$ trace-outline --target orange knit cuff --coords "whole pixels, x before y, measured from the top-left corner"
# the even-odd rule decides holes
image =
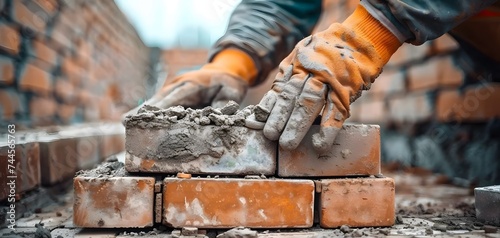
[[[251,57],[244,52],[240,50],[233,48],[228,48],[223,50],[216,55],[211,62],[202,67],[204,69],[220,70],[232,75],[237,76],[248,82],[251,86],[255,80],[258,73],[254,62]]]
[[[343,25],[350,28],[359,35],[364,38],[373,45],[375,49],[382,59],[385,64],[395,52],[402,44],[395,35],[394,35],[383,25],[375,18],[369,14],[367,10],[361,5],[358,5],[354,12],[343,22]]]

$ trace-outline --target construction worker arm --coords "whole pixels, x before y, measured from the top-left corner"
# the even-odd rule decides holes
[[[375,0],[362,0],[360,3],[372,16],[378,20],[397,37],[400,41],[418,45],[425,43],[427,41],[432,40],[446,33],[470,17],[478,13],[483,9],[497,1],[498,0],[486,0],[482,1],[470,0],[436,1],[402,0],[389,0],[385,1]]]
[[[295,44],[311,33],[320,16],[322,0],[297,0],[293,1],[289,0],[243,0],[235,9],[230,19],[226,33],[219,39],[211,50],[209,59],[211,62],[218,53],[228,48],[236,48],[244,52],[252,58],[258,73],[255,79],[250,84],[255,85],[260,83],[265,80],[270,71],[275,68],[284,57],[294,48]]]

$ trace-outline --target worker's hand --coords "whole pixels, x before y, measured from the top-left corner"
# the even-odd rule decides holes
[[[210,105],[217,107],[223,106],[231,100],[241,102],[245,95],[249,85],[246,81],[235,75],[230,74],[222,70],[202,68],[202,69],[184,74],[165,84],[163,88],[158,92],[149,100],[143,104],[155,106],[159,108],[167,108],[173,106],[181,105],[187,107],[202,107]]]
[[[361,95],[361,90],[367,90],[376,77],[381,73],[382,68],[391,56],[401,44],[395,36],[368,13],[361,5],[343,24],[334,23],[326,30],[310,36],[299,42],[289,56],[281,62],[277,76],[271,90],[267,93],[255,109],[257,120],[266,121],[263,134],[270,140],[279,140],[279,145],[285,149],[293,149],[297,147],[322,109],[321,130],[312,137],[314,147],[321,153],[331,148],[335,138],[345,120],[350,116],[349,109],[350,104]]]
[[[221,107],[231,100],[239,103],[242,101],[248,88],[254,81],[257,75],[257,70],[251,57],[242,51],[235,49],[229,48],[223,50],[217,54],[211,62],[203,66],[201,69],[181,75],[172,80],[167,80],[162,88],[150,99],[142,104],[145,105],[150,105],[165,109],[172,106],[181,106],[198,108],[210,105],[217,107]],[[124,116],[136,113],[142,106],[141,105],[125,114]]]

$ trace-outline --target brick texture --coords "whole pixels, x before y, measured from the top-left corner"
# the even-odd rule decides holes
[[[14,81],[14,70],[13,60],[9,58],[3,57],[0,56],[0,84],[7,85],[12,85]]]
[[[0,89],[0,118],[5,121],[10,120],[8,121],[15,119],[15,113],[19,112],[21,110],[20,105],[19,97],[14,90],[2,89]]]
[[[200,228],[230,228],[240,226],[255,228],[290,228],[311,227],[313,223],[314,182],[305,180],[272,180],[250,179],[184,179],[166,178],[164,182],[163,203],[163,223],[168,226],[179,227],[193,226]]]
[[[395,187],[394,180],[389,178],[353,178],[349,179],[333,179],[321,180],[320,211],[320,225],[324,228],[335,228],[344,225],[351,227],[362,227],[369,226],[373,227],[382,226],[392,226],[395,222]]]
[[[339,132],[331,150],[324,154],[317,153],[312,145],[311,136],[319,131],[319,126],[313,126],[300,144],[297,149],[289,151],[280,148],[278,159],[278,175],[284,177],[298,177],[309,176],[313,177],[326,176],[370,175],[375,175],[380,173],[380,132],[378,126],[370,125],[344,125],[343,129]]]
[[[397,97],[389,99],[389,112],[390,120],[396,122],[405,122],[414,123],[416,122],[430,120],[434,111],[434,105],[430,97],[427,93],[415,93],[411,94],[408,94],[404,96]]]
[[[475,199],[475,203],[476,213],[477,219],[488,224],[500,225],[500,184],[495,186],[484,187],[474,188]]]
[[[257,174],[274,175],[276,166],[276,142],[269,141],[264,136],[262,131],[254,130],[243,127],[232,127],[230,131],[218,126],[200,126],[195,130],[190,130],[189,140],[192,140],[192,144],[205,148],[217,148],[220,152],[215,155],[210,151],[201,151],[199,156],[196,156],[188,154],[180,160],[179,158],[173,158],[165,151],[177,149],[168,145],[175,146],[171,141],[174,135],[170,133],[186,129],[182,125],[174,125],[170,128],[166,129],[160,129],[154,128],[150,129],[132,128],[127,128],[126,135],[126,160],[125,165],[127,170],[131,172],[153,172],[170,173],[185,172],[195,174],[230,174],[234,175]],[[232,142],[228,142],[227,137],[234,141],[241,141],[241,143]]]
[[[98,0],[88,4],[85,0],[74,0],[68,1],[46,0],[20,1],[7,1],[9,8],[2,11],[3,21],[0,21],[0,86],[9,86],[22,100],[22,113],[12,113],[11,108],[16,108],[20,105],[13,104],[9,106],[2,102],[4,110],[8,111],[8,118],[25,127],[30,127],[102,120],[119,120],[120,115],[147,98],[144,83],[148,80],[150,68],[149,50],[125,16],[114,3],[102,3]],[[30,110],[31,105],[45,104],[49,100],[55,104],[40,123],[39,116],[40,110]],[[77,100],[79,94],[91,95],[96,98],[93,104]],[[39,99],[38,95],[46,99],[43,103],[32,102]],[[112,90],[113,94],[111,101],[107,92]],[[1,9],[6,1],[2,1]],[[52,108],[57,108],[55,114]],[[36,97],[32,97],[33,92]]]
[[[18,195],[31,190],[39,186],[41,181],[40,172],[40,152],[38,143],[34,142],[21,142],[15,145],[14,154],[9,152],[10,148],[5,144],[0,146],[0,168],[3,168],[0,172],[0,182],[5,185],[0,190],[0,201],[6,199],[9,193],[9,188],[6,184],[13,179],[8,177],[9,176],[15,175],[15,193]],[[11,165],[15,169],[15,174],[8,173]],[[9,154],[14,156],[9,158]],[[13,163],[8,162],[12,159]]]
[[[141,227],[149,227],[153,225],[154,182],[154,178],[146,177],[119,177],[105,178],[85,177],[79,176],[74,178],[74,194],[75,198],[74,209],[73,222],[76,226],[90,228],[118,228]]]
[[[47,136],[43,138],[40,138],[39,142],[40,146],[40,157],[42,180],[42,185],[49,186],[66,181],[72,177],[73,177],[78,168],[76,145],[77,141],[73,138],[59,138],[56,136]]]
[[[455,121],[474,122],[478,122],[500,117],[500,109],[496,106],[498,101],[500,100],[500,84],[495,83],[485,85],[468,87],[463,94],[456,90],[451,90],[441,91],[437,98],[436,109],[436,114],[439,121],[446,122]]]
[[[21,80],[19,84],[20,88],[25,91],[31,91],[41,95],[48,95],[52,90],[52,84],[50,76],[47,72],[32,64],[27,64],[21,76]]]

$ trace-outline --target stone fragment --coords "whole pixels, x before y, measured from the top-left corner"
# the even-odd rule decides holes
[[[476,216],[479,220],[486,223],[495,225],[500,226],[500,185],[495,185],[493,186],[483,187],[479,187],[474,189],[475,198]]]

